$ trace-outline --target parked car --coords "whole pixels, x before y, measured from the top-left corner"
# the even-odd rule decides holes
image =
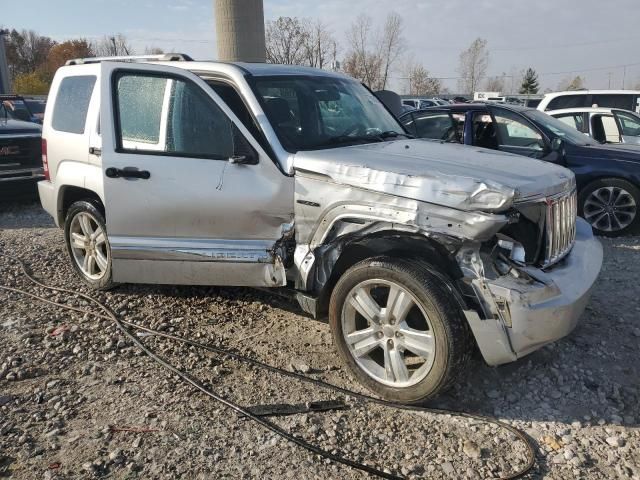
[[[547,111],[571,108],[600,107],[621,109],[634,111],[640,113],[640,90],[580,90],[578,91],[569,91],[549,93],[545,95],[536,108],[541,111]]]
[[[339,355],[358,381],[386,399],[411,403],[430,398],[454,382],[476,344],[489,365],[511,362],[569,333],[577,323],[601,267],[602,249],[587,223],[575,216],[575,176],[564,167],[494,152],[468,150],[409,138],[399,122],[370,91],[348,76],[323,70],[283,65],[176,61],[154,63],[124,58],[110,61],[76,60],[56,72],[43,122],[47,180],[38,183],[42,205],[63,230],[71,263],[81,278],[93,288],[108,288],[116,282],[223,285],[282,288],[296,298],[304,311],[317,318],[328,318]]]
[[[416,109],[422,109],[434,106],[440,105],[440,102],[434,99],[429,99],[416,98],[412,99],[402,99],[402,104],[405,105],[410,106]]]
[[[406,104],[402,104],[401,106],[401,110],[402,114],[412,111],[416,110],[416,108]]]
[[[540,111],[524,107],[478,103],[434,108],[405,114],[400,118],[408,131],[417,137],[476,146],[541,159],[571,169],[576,175],[578,194],[578,214],[586,219],[598,234],[612,236],[632,233],[638,230],[640,219],[638,208],[640,204],[640,150],[636,147],[626,147],[600,144],[562,122]],[[526,175],[526,168],[520,172]]]
[[[28,122],[41,123],[41,120],[31,111],[24,98],[18,95],[0,94],[0,102],[5,109],[5,111],[10,117],[14,119]]]
[[[32,195],[36,194],[36,183],[44,178],[42,165],[41,142],[41,127],[35,124],[14,119],[10,116],[4,104],[0,103],[0,197],[4,200],[18,196]]]
[[[39,98],[25,98],[24,101],[32,115],[32,121],[41,124],[44,117],[44,113],[46,105],[46,100]]]
[[[550,111],[546,113],[589,136],[600,143],[622,143],[640,145],[640,115],[630,111],[617,109],[603,108],[575,108]]]
[[[539,98],[530,98],[525,100],[524,101],[524,106],[527,107],[533,108],[537,108],[541,101],[541,99]]]

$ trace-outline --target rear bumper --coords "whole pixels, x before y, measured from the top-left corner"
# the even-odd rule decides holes
[[[52,216],[57,226],[59,226],[58,221],[56,193],[54,185],[51,181],[44,180],[37,183],[38,191],[41,204],[44,210]]]
[[[546,271],[536,269],[524,270],[537,280],[532,282],[510,276],[503,276],[496,279],[485,281],[493,301],[507,306],[501,319],[480,319],[476,312],[466,312],[468,320],[484,359],[489,365],[497,365],[514,361],[540,348],[569,334],[576,326],[584,310],[600,271],[603,257],[601,243],[593,236],[590,224],[579,218],[577,222],[576,242],[570,254],[559,264]]]
[[[35,195],[36,187],[36,183],[44,179],[41,167],[38,169],[34,169],[14,171],[6,171],[0,172],[0,198],[4,200],[26,196],[31,196]]]

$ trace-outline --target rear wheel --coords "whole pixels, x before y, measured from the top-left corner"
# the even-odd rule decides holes
[[[73,265],[83,281],[95,289],[107,289],[113,286],[111,271],[111,252],[104,217],[100,210],[92,203],[84,200],[73,203],[67,213],[64,232],[67,249]]]
[[[459,306],[455,300],[442,284],[442,280],[421,265],[384,257],[361,261],[343,274],[332,293],[329,312],[332,331],[339,355],[357,379],[368,388],[387,400],[405,403],[419,403],[433,397],[450,386],[464,371],[471,352],[471,336]]]
[[[614,237],[631,233],[637,231],[640,224],[640,215],[638,211],[640,204],[640,190],[632,184],[624,180],[613,178],[607,178],[595,181],[585,187],[580,194],[580,215],[590,223],[597,234]]]

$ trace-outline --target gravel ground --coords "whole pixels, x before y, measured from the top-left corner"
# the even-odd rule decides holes
[[[167,372],[134,348],[110,322],[63,311],[14,294],[0,291],[0,477],[21,478],[248,478],[363,479],[367,475],[323,460],[279,438],[254,423],[244,420]],[[640,412],[639,315],[640,239],[604,239],[605,264],[592,300],[574,334],[511,365],[491,369],[476,359],[466,380],[432,405],[495,416],[526,432],[537,445],[537,464],[527,478],[640,479]],[[286,369],[295,368],[344,387],[361,391],[337,360],[327,325],[307,319],[287,300],[249,289],[140,286],[126,285],[96,296],[127,320],[243,353]],[[510,433],[483,422],[446,415],[401,412],[347,399],[348,410],[280,417],[273,421],[322,447],[411,478],[496,478],[525,465],[524,448]],[[152,335],[143,339],[149,347],[183,369],[187,369],[214,390],[243,406],[336,399],[339,395]],[[37,276],[47,282],[89,293],[70,268],[61,233],[36,204],[0,204],[0,250],[26,259]],[[0,283],[34,290],[7,261],[0,259]],[[86,302],[48,293],[48,298],[86,308]]]

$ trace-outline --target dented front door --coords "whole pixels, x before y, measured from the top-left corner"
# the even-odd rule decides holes
[[[118,282],[266,286],[283,285],[284,268],[272,252],[275,243],[282,237],[293,217],[293,180],[281,173],[236,117],[212,90],[198,77],[182,69],[163,65],[145,65],[105,62],[102,66],[101,128],[102,132],[102,164],[108,234],[112,251],[114,280]],[[228,160],[237,155],[238,145],[243,138],[243,153],[256,156],[251,164],[233,163]]]

